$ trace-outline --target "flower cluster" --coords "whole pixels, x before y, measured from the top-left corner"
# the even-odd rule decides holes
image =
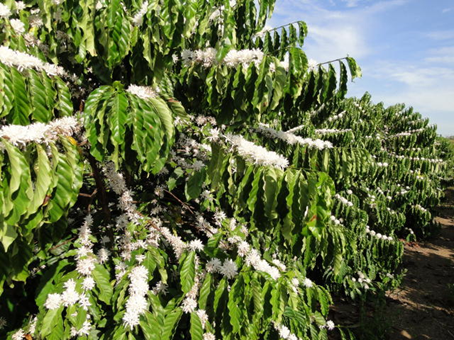
[[[254,63],[257,67],[261,62],[264,55],[262,51],[255,49],[250,50],[246,49],[244,50],[232,50],[228,52],[223,61],[226,65],[233,68],[237,67],[241,65],[245,67],[249,67],[249,64]]]
[[[90,273],[95,269],[96,258],[93,254],[92,249],[93,244],[90,239],[91,235],[90,227],[91,227],[93,221],[91,215],[88,215],[80,228],[78,242],[82,245],[77,251],[76,258],[77,262],[76,267],[77,272],[83,276],[85,276],[82,282],[82,287],[83,293],[79,293],[76,288],[77,283],[73,278],[64,283],[65,290],[61,294],[57,293],[52,293],[48,295],[44,305],[47,309],[52,310],[60,308],[60,306],[68,307],[78,303],[79,307],[87,311],[91,304],[88,297],[85,292],[94,288],[95,282]],[[87,319],[82,328],[77,331],[73,326],[72,333],[76,335],[87,335],[92,327]],[[86,318],[90,318],[88,314]]]
[[[155,295],[160,295],[158,294],[166,295],[168,292],[168,285],[164,283],[161,282],[163,281],[160,281],[156,283],[156,284],[153,288],[151,292]]]
[[[132,222],[137,225],[141,223],[143,219],[141,215],[137,212],[137,208],[133,201],[132,196],[132,192],[126,188],[126,184],[124,180],[123,175],[115,171],[115,166],[113,162],[109,162],[104,166],[103,171],[106,176],[109,180],[109,185],[119,197],[119,205],[122,210],[125,211],[127,218]]]
[[[222,62],[229,67],[237,67],[241,65],[247,67],[253,62],[257,67],[261,62],[264,55],[262,51],[255,49],[250,50],[246,49],[244,50],[232,50],[227,53]],[[181,56],[182,61],[185,66],[190,66],[194,63],[200,64],[204,67],[210,67],[217,64],[216,55],[217,51],[213,48],[208,48],[204,50],[197,50],[193,51],[187,50],[183,50]]]
[[[422,205],[417,204],[413,206],[414,208],[418,209],[423,212],[428,212],[428,210],[421,206]]]
[[[22,52],[12,50],[5,46],[0,46],[0,62],[8,66],[13,67],[17,67],[21,71],[25,69],[34,69],[38,71],[45,71],[48,75],[53,76],[57,75],[63,77],[68,77],[67,73],[62,67],[52,64],[43,62],[43,61],[36,57]]]
[[[143,22],[143,16],[147,13],[148,5],[149,4],[148,1],[145,1],[142,5],[140,9],[135,15],[132,19],[133,24],[136,26],[141,26]]]
[[[352,131],[352,129],[316,129],[315,132],[319,134],[331,134],[340,133],[344,133]]]
[[[425,128],[419,128],[421,129],[416,129],[403,132],[392,135],[389,136],[389,138],[399,137],[406,136],[411,136],[412,134],[416,134],[425,130]]]
[[[443,163],[445,162],[441,159],[434,159],[422,157],[408,157],[403,155],[399,155],[395,153],[390,152],[389,155],[395,158],[400,159],[407,159],[413,161],[426,161],[430,163],[439,164]]]
[[[276,281],[281,275],[278,268],[285,272],[286,266],[276,259],[274,259],[273,263],[276,267],[271,266],[270,263],[262,258],[259,252],[255,249],[251,247],[248,243],[237,236],[235,236],[228,239],[229,242],[237,247],[237,252],[239,256],[245,259],[245,263],[247,266],[251,266],[256,270],[261,272],[266,273],[271,276]]]
[[[275,324],[274,326],[275,328],[279,333],[280,338],[288,340],[303,340],[295,335],[296,334],[291,333],[290,329],[286,326],[285,325],[281,325]]]
[[[57,140],[59,135],[67,136],[71,136],[78,133],[80,131],[81,127],[78,120],[74,117],[65,117],[52,121],[48,124],[40,123],[35,123],[27,126],[15,125],[6,125],[0,128],[0,138],[4,138],[14,145],[19,146],[23,146],[29,143],[35,142],[36,143],[48,143]]]
[[[313,59],[309,59],[308,62],[308,70],[311,71],[315,71],[320,64],[319,62]]]
[[[216,50],[213,48],[208,48],[205,50],[198,50],[192,51],[186,49],[182,51],[181,56],[182,61],[184,65],[188,67],[192,65],[193,63],[202,64],[202,66],[207,68],[212,66],[216,64]]]
[[[86,277],[90,277],[91,273],[95,267],[97,260],[92,251],[93,244],[90,238],[91,236],[91,228],[93,221],[92,217],[89,213],[79,230],[79,235],[78,242],[80,242],[82,246],[78,248],[76,258],[77,262],[76,269],[80,274]]]
[[[23,329],[20,329],[12,335],[11,339],[14,340],[21,340],[25,339],[25,335],[26,335]]]
[[[326,148],[334,148],[331,142],[318,139],[303,138],[294,134],[290,132],[278,131],[271,128],[263,124],[261,124],[255,129],[259,132],[271,138],[277,138],[282,140],[286,142],[291,145],[298,144],[312,148],[315,148],[319,150],[322,150]]]
[[[149,234],[146,242],[143,241],[131,242],[131,237],[127,231],[121,241],[121,247],[123,251],[120,255],[125,259],[129,259],[132,250],[140,248],[145,248],[149,245],[158,246],[160,235],[169,243],[178,259],[186,248],[196,251],[202,250],[204,246],[200,240],[193,240],[188,244],[183,241],[180,236],[176,236],[167,227],[161,227],[162,222],[155,218],[148,221],[154,227],[149,230]],[[125,217],[122,215],[119,217],[120,221],[118,224],[124,227],[128,220],[136,224],[139,224],[147,220],[137,212],[137,208],[132,199],[132,193],[128,190],[125,182],[123,176],[115,171],[115,167],[113,163],[107,163],[103,170],[109,180],[109,184],[116,193],[120,195],[119,204],[120,208],[126,212]],[[125,272],[124,268],[119,267],[117,276],[122,276]]]
[[[350,281],[357,282],[366,290],[367,290],[371,287],[369,285],[373,282],[368,278],[361,272],[357,272],[358,278],[352,277]]]
[[[313,281],[306,277],[303,281],[302,285],[306,288],[313,288],[314,286],[314,285]],[[291,281],[293,288],[294,286],[294,291],[297,292],[296,288],[299,287],[300,283],[300,282],[296,277],[291,280]]]
[[[1,3],[0,4],[0,18],[9,18],[11,14],[10,8],[5,5]]]
[[[177,258],[180,258],[184,250],[187,249],[187,244],[183,241],[182,240],[180,236],[177,236],[172,233],[168,228],[164,227],[160,230],[162,235],[171,246]]]
[[[380,240],[380,239],[383,240],[392,242],[394,241],[393,237],[385,235],[383,235],[380,233],[375,232],[374,230],[370,230],[370,227],[368,226],[366,226],[366,234],[369,234],[374,237]]]
[[[129,295],[128,301],[126,303],[126,311],[122,319],[125,325],[132,330],[135,326],[139,324],[140,315],[144,314],[148,307],[146,296],[148,293],[149,288],[148,281],[148,269],[142,265],[138,265],[132,269],[128,276],[130,280],[130,284],[128,289]]]
[[[333,321],[329,320],[328,320],[325,325],[321,326],[321,328],[325,328],[331,331],[332,330],[335,328],[335,325]]]
[[[72,337],[81,336],[87,336],[89,335],[92,328],[92,325],[91,325],[89,320],[88,319],[84,321],[81,328],[77,330],[75,327],[72,327],[71,330],[71,335]]]
[[[342,218],[338,219],[337,220],[336,216],[332,215],[331,214],[330,219],[334,224],[334,225],[338,226],[342,226],[343,220]]]
[[[0,331],[7,326],[7,322],[6,319],[5,319],[2,317],[0,317]]]
[[[289,164],[288,160],[284,157],[272,151],[269,151],[263,147],[257,145],[244,139],[242,136],[230,134],[225,134],[225,139],[234,146],[239,154],[246,159],[256,164],[264,166],[271,166],[276,167],[282,169],[287,168]]]
[[[159,89],[153,89],[152,87],[146,86],[130,85],[126,91],[141,98],[146,100],[147,99],[154,98],[158,97]]]
[[[215,335],[209,332],[205,332],[207,333],[204,333],[203,338],[203,340],[216,340]]]
[[[338,194],[337,193],[334,197],[340,201],[342,203],[350,207],[352,207],[354,204],[352,202]]]
[[[197,213],[196,214],[196,228],[204,233],[208,236],[212,236],[218,232],[218,229],[212,226],[201,214]],[[210,192],[206,190],[200,195],[208,200],[213,199],[211,194]]]
[[[330,117],[328,119],[329,122],[332,122],[339,119],[343,118],[343,117],[346,112],[347,111],[344,111],[340,112],[340,113]]]
[[[90,304],[87,298],[85,302],[86,295],[83,296],[77,292],[76,287],[76,283],[72,278],[64,283],[65,290],[60,294],[56,293],[52,293],[48,295],[46,301],[44,305],[47,309],[52,310],[60,308],[60,306],[68,307],[76,304],[82,297],[82,303],[87,309]]]
[[[194,121],[198,126],[204,126],[207,124],[211,124],[211,126],[216,126],[217,124],[216,120],[214,117],[202,115],[199,115],[195,116],[190,116],[190,119]]]
[[[206,267],[206,271],[210,273],[219,273],[225,276],[226,278],[231,279],[235,277],[238,273],[238,268],[236,264],[233,260],[229,259],[226,259],[223,264],[219,259],[215,258],[213,258],[207,262]]]
[[[11,19],[10,22],[11,26],[17,34],[23,34],[25,31],[25,25],[21,20],[17,19]]]
[[[207,144],[202,144],[191,138],[187,136],[182,132],[179,136],[177,144],[178,150],[181,150],[181,153],[186,157],[192,158],[196,157],[200,160],[206,160],[208,157],[208,155],[211,151],[211,146]],[[176,152],[172,152],[173,160],[184,168],[192,168],[198,170],[197,160],[192,164],[188,162],[185,158],[177,156]],[[200,121],[208,121],[201,117]]]

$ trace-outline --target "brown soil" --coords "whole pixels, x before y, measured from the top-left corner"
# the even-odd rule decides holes
[[[421,340],[425,339],[442,340],[454,339],[454,288],[449,289],[448,284],[454,285],[454,190],[447,190],[446,203],[438,208],[439,216],[437,220],[442,226],[441,233],[435,239],[417,243],[409,243],[405,245],[404,263],[407,273],[400,288],[393,292],[388,294],[388,305],[386,311],[391,319],[392,328],[388,339],[393,340],[410,339]]]

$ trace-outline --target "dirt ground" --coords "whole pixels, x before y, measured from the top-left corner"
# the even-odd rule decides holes
[[[410,243],[405,246],[404,267],[408,270],[400,289],[388,294],[387,313],[391,319],[391,331],[388,339],[393,340],[410,339],[421,340],[425,339],[442,340],[454,339],[454,286],[450,291],[448,284],[454,284],[454,189],[447,191],[446,201],[438,210],[439,216],[437,220],[442,226],[441,233],[435,239],[417,243]]]

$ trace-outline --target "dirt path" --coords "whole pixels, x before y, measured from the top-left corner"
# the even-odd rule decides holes
[[[408,271],[400,288],[388,295],[387,313],[392,324],[391,334],[388,339],[393,340],[410,339],[421,340],[425,339],[440,340],[454,340],[454,287],[450,289],[447,284],[454,284],[454,189],[447,191],[446,203],[439,208],[439,215],[437,219],[442,225],[441,234],[432,240],[414,244],[405,245],[404,266]]]

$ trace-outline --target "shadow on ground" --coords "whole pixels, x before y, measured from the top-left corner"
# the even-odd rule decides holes
[[[440,234],[437,238],[420,244],[406,245],[404,259],[404,267],[408,270],[401,287],[388,295],[388,303],[387,312],[392,322],[392,330],[388,339],[393,340],[410,339],[421,340],[425,339],[440,340],[454,339],[454,296],[447,284],[454,284],[454,209],[450,207],[442,207],[439,212],[441,216],[436,219],[443,225]]]

